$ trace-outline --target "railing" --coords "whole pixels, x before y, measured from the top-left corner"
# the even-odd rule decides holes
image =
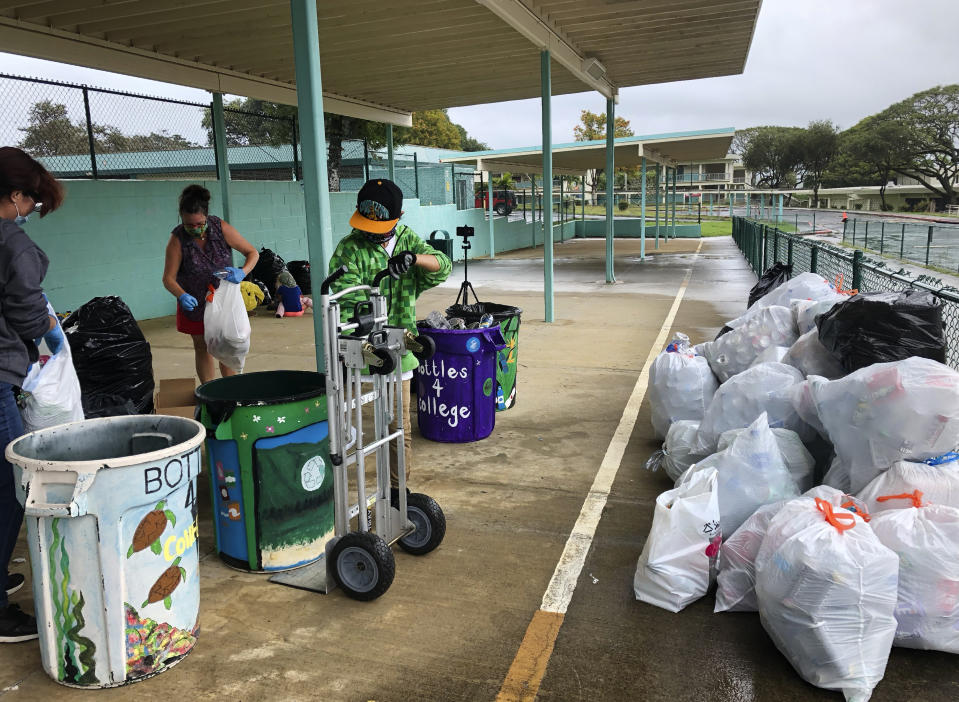
[[[942,301],[942,314],[948,348],[946,356],[947,364],[959,371],[959,290],[943,284],[941,280],[928,276],[911,277],[905,270],[893,271],[881,261],[866,258],[861,250],[851,252],[830,244],[787,233],[770,226],[737,215],[733,220],[733,238],[753,270],[759,275],[777,262],[790,264],[794,275],[804,272],[815,272],[831,281],[840,282],[844,287],[864,292],[885,291],[901,291],[911,287],[931,292]]]
[[[959,225],[919,222],[906,223],[884,220],[849,219],[843,226],[843,242],[854,247],[926,266],[952,272],[959,269]]]

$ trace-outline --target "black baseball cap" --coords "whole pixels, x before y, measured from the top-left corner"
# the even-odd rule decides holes
[[[383,178],[368,180],[360,190],[357,197],[357,209],[350,219],[350,225],[358,230],[375,234],[388,234],[396,225],[402,213],[403,194],[401,190],[393,181]]]

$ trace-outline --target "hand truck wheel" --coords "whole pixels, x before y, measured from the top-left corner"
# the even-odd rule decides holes
[[[419,493],[412,493],[407,496],[407,516],[416,529],[411,533],[401,538],[398,543],[402,549],[413,555],[424,555],[432,551],[439,546],[445,536],[446,528],[446,520],[443,511],[434,499],[425,494]]]
[[[396,365],[396,360],[393,354],[386,349],[380,348],[374,348],[373,353],[376,357],[382,360],[382,364],[378,366],[371,364],[369,368],[371,373],[375,375],[387,375],[394,372]]]
[[[436,348],[436,344],[432,337],[425,335],[419,335],[414,337],[414,341],[422,347],[420,351],[414,351],[413,354],[419,361],[423,361],[429,359],[435,354]]]
[[[337,541],[330,555],[334,580],[350,598],[362,601],[369,601],[377,598],[388,590],[395,576],[395,563],[393,553],[388,544],[379,536],[370,532],[350,532]]]

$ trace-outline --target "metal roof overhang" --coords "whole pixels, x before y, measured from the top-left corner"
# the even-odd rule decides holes
[[[615,161],[616,167],[632,167],[641,165],[644,156],[649,160],[671,166],[683,163],[726,158],[735,132],[731,127],[701,131],[618,138],[614,140]],[[460,156],[444,158],[440,162],[471,164],[479,170],[497,172],[542,173],[542,146],[524,148],[465,153]],[[590,169],[606,168],[606,140],[552,145],[553,174],[578,175]]]
[[[409,127],[412,111],[540,97],[540,51],[549,49],[553,59],[552,94],[567,94],[593,89],[612,99],[622,87],[742,73],[762,0],[389,0],[322,0],[317,3],[325,111]],[[290,0],[0,0],[0,50],[209,90],[296,105]]]

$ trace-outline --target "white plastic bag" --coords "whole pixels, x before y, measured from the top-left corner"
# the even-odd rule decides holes
[[[813,375],[824,377],[831,380],[845,376],[846,372],[841,365],[819,341],[818,330],[815,329],[804,334],[796,341],[782,358],[782,362],[798,369],[805,376]]]
[[[638,562],[634,578],[634,592],[637,599],[676,613],[706,594],[715,574],[715,561],[721,541],[720,522],[715,469],[700,471],[682,486],[662,493],[657,499],[651,528]]]
[[[775,362],[776,363],[783,362],[783,358],[788,352],[790,347],[782,346],[771,346],[760,354],[751,365],[751,367],[763,363]]]
[[[834,298],[817,301],[809,300],[792,300],[791,306],[798,330],[801,335],[817,329],[816,317],[829,311],[834,305],[849,299],[846,295],[839,294],[837,293]]]
[[[755,589],[755,561],[770,522],[788,501],[784,500],[764,505],[756,510],[724,543],[720,551],[715,612],[730,611],[758,611]],[[802,497],[811,499],[817,497],[828,501],[835,507],[863,513],[853,498],[827,486],[819,486],[804,493]]]
[[[796,432],[804,441],[813,438],[812,429],[801,420],[792,403],[792,386],[803,381],[801,373],[791,366],[778,363],[764,363],[744,371],[722,384],[715,394],[701,424],[698,440],[700,454],[709,455],[716,451],[720,435],[727,430],[748,427],[761,413],[766,412],[769,426],[786,428]]]
[[[678,420],[671,425],[662,448],[651,456],[646,465],[647,470],[656,471],[661,467],[671,480],[675,481],[694,463],[706,456],[697,453],[697,436],[700,422],[689,420]]]
[[[804,492],[812,488],[814,483],[815,459],[805,446],[797,433],[791,430],[780,428],[771,428],[784,463],[795,481],[800,492]],[[734,429],[724,432],[720,437],[717,448],[720,452],[732,445],[732,441],[747,429]]]
[[[870,482],[858,495],[873,515],[891,509],[901,509],[912,505],[901,500],[877,499],[884,496],[908,494],[918,490],[924,495],[923,499],[930,503],[959,508],[959,461],[955,460],[935,465],[904,461],[897,462]]]
[[[780,346],[791,347],[798,337],[791,310],[787,307],[774,306],[757,310],[748,321],[713,341],[705,344],[704,350],[710,367],[722,383],[753,365],[757,358],[771,347]]]
[[[713,455],[693,466],[680,479],[681,483],[688,481],[693,473],[714,467],[718,472],[718,488],[721,529],[724,534],[732,534],[757,509],[767,503],[800,496],[797,485],[785,465],[775,437],[768,426],[766,413],[762,413],[752,424],[735,438],[728,448]]]
[[[69,342],[64,334],[63,341],[58,353],[50,356],[46,363],[37,362],[32,365],[21,387],[24,394],[21,409],[21,414],[25,431],[29,432],[71,422],[83,420],[84,416],[81,400],[81,389],[73,363]],[[45,341],[40,344],[40,356],[49,355],[50,351]],[[57,316],[48,302],[48,312],[52,317]]]
[[[250,346],[251,327],[243,299],[240,285],[222,279],[212,298],[206,305],[204,313],[205,340],[210,354],[217,360],[236,372],[241,374]]]
[[[688,337],[678,333],[668,348],[655,359],[650,368],[649,393],[652,422],[657,438],[664,438],[672,423],[678,420],[690,420],[701,421],[708,406],[719,384],[704,357],[695,355],[690,347]]]
[[[909,508],[888,510],[873,517],[870,525],[881,543],[899,555],[898,603],[895,614],[898,624],[894,645],[903,647],[959,653],[959,509],[944,505],[928,504],[920,507],[909,502]]]
[[[758,300],[754,305],[763,308],[771,306],[790,306],[793,300],[831,301],[834,303],[846,299],[823,277],[814,273],[806,272],[798,275],[783,283]]]
[[[880,473],[898,460],[932,458],[954,450],[959,442],[959,373],[943,364],[924,358],[912,357],[901,361],[873,365],[859,370],[841,379],[827,382],[810,382],[811,401],[840,461],[849,472],[851,492],[859,492]]]
[[[841,690],[847,701],[865,702],[883,676],[897,626],[894,614],[896,609],[899,557],[880,542],[867,523],[853,513],[836,508],[828,500],[800,498],[787,503],[770,522],[756,561],[756,593],[762,624],[774,642],[804,679],[822,688]]]

